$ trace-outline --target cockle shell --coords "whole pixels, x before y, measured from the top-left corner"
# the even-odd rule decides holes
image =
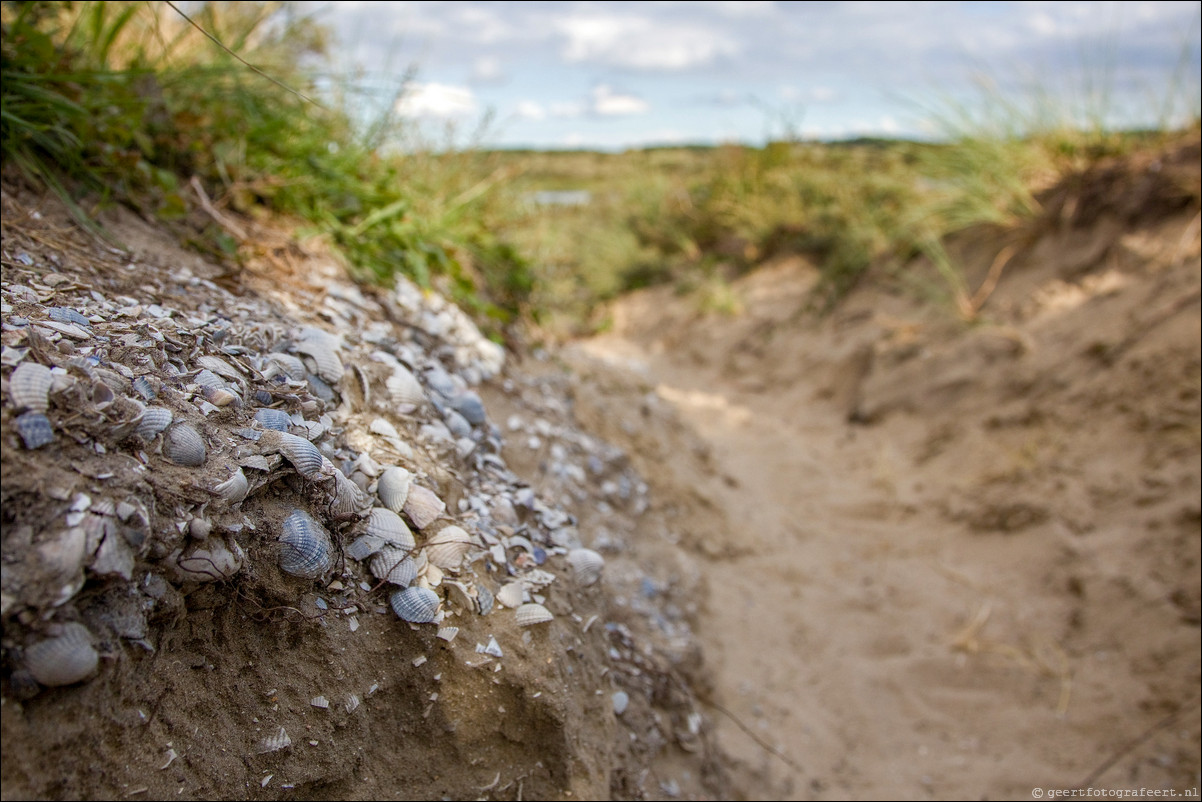
[[[425,545],[425,553],[430,563],[443,569],[456,570],[460,567],[464,556],[471,547],[473,541],[470,535],[461,527],[454,525],[445,527],[430,538]]]
[[[232,504],[240,502],[245,499],[249,488],[248,481],[240,466],[228,479],[214,486],[213,491],[226,501]]]
[[[394,592],[391,596],[390,600],[393,610],[401,619],[414,623],[432,623],[437,620],[440,601],[436,593],[426,588],[413,586]]]
[[[479,425],[486,422],[486,411],[480,396],[472,391],[465,391],[451,400],[452,407],[472,425]]]
[[[159,407],[147,407],[143,412],[134,433],[146,440],[152,440],[157,434],[170,425],[174,417],[170,410]]]
[[[407,552],[416,546],[416,541],[412,533],[400,516],[390,510],[377,507],[371,510],[367,523],[366,533],[386,540],[393,545]]]
[[[318,449],[307,439],[284,432],[269,430],[263,434],[259,442],[269,450],[277,451],[289,461],[300,475],[311,480],[324,478],[331,474],[325,474],[323,470],[326,463]]]
[[[415,406],[421,406],[426,400],[425,392],[421,384],[411,372],[398,362],[393,365],[393,373],[386,381],[386,386],[394,403],[400,406],[408,405]]]
[[[335,468],[333,497],[331,501],[331,513],[340,519],[357,518],[365,514],[371,509],[372,503],[370,495],[342,473],[342,471]]]
[[[9,391],[13,404],[19,409],[26,409],[38,412],[46,412],[49,406],[49,393],[54,380],[50,369],[43,365],[31,362],[22,362],[13,372],[9,381]]]
[[[377,495],[386,508],[396,513],[401,512],[408,497],[412,476],[408,470],[398,466],[392,466],[385,470],[378,480],[377,489]]]
[[[432,490],[416,484],[411,484],[407,498],[403,508],[404,512],[418,529],[424,529],[441,515],[445,509],[445,504]]]
[[[533,603],[528,603],[520,606],[515,610],[515,618],[518,625],[524,627],[530,626],[551,621],[554,617],[550,611],[541,604]]]
[[[168,429],[164,440],[163,449],[165,456],[173,462],[180,465],[195,467],[203,465],[206,457],[206,450],[204,442],[200,434],[191,425],[184,423],[178,423]]]
[[[521,582],[510,582],[499,589],[495,595],[495,601],[507,608],[515,609],[522,605],[524,597],[524,589]]]
[[[311,358],[316,368],[316,374],[322,379],[331,383],[337,383],[343,377],[344,367],[338,353],[338,339],[319,330],[310,329],[307,335],[296,346],[296,351]]]
[[[242,378],[241,372],[224,360],[218,357],[203,355],[198,357],[196,361],[200,366],[225,379],[236,382]]]
[[[417,568],[415,563],[408,555],[407,551],[390,546],[386,546],[373,556],[370,565],[371,573],[378,579],[385,580],[403,587],[409,587],[417,576]]]
[[[192,384],[196,385],[202,388],[207,388],[211,390],[223,390],[227,388],[226,382],[208,369],[201,369],[192,380]]]
[[[254,415],[254,420],[265,428],[282,432],[287,432],[291,424],[291,418],[289,414],[280,409],[268,408],[259,408]]]
[[[14,419],[14,424],[24,444],[27,449],[37,449],[54,441],[55,437],[52,424],[45,414],[35,411],[30,411],[23,414]]]
[[[293,355],[279,352],[274,352],[267,355],[263,371],[263,377],[270,380],[281,373],[291,379],[299,380],[304,378],[306,371],[302,361]]]
[[[166,559],[178,582],[215,582],[232,577],[240,570],[245,559],[245,553],[235,541],[226,542],[223,538],[210,538],[188,549],[177,550]]]
[[[389,544],[384,538],[370,535],[362,535],[350,544],[345,550],[346,555],[356,560],[361,561],[366,559]]]
[[[569,550],[567,558],[575,579],[580,585],[587,586],[594,584],[601,576],[605,562],[604,557],[596,551],[583,548]]]
[[[292,575],[309,579],[319,578],[334,568],[333,546],[330,537],[323,527],[303,510],[295,510],[284,520],[282,533],[279,538],[282,548],[279,557],[279,564],[284,571]]]
[[[91,634],[83,624],[73,622],[60,625],[50,638],[37,643],[25,650],[24,660],[26,668],[38,683],[52,687],[74,684],[90,676],[96,670],[99,655],[93,645]]]
[[[290,738],[283,727],[280,727],[278,732],[264,738],[258,743],[256,750],[257,754],[264,754],[282,750],[290,747],[292,742]]]

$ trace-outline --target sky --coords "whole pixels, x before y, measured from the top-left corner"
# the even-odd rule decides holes
[[[829,140],[869,136],[933,138],[948,130],[935,121],[949,117],[957,105],[996,112],[1007,103],[1130,126],[1176,122],[1199,111],[1200,3],[1195,2],[773,2],[769,0],[640,2],[454,2],[311,2],[298,5],[334,30],[336,68],[341,73],[356,71],[379,103],[391,102],[398,86],[409,77],[395,110],[425,136],[493,147],[621,149],[665,144],[742,142],[753,144],[786,137]],[[364,101],[365,115],[377,111]]]

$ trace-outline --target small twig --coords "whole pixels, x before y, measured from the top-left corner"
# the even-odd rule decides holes
[[[1075,787],[1082,788],[1090,788],[1108,770],[1124,757],[1131,753],[1158,732],[1168,727],[1185,712],[1195,707],[1199,703],[1200,696],[1195,696],[1193,700],[1155,723],[1137,737],[1122,746],[1101,764]]]
[[[241,243],[249,240],[247,233],[238,224],[231,220],[213,206],[198,177],[193,175],[189,182],[197,195],[203,209],[212,219],[233,236]]]
[[[803,772],[802,767],[780,751],[762,739],[745,724],[733,713],[721,705],[711,700],[697,697],[699,701],[711,707],[725,715],[764,750],[775,756],[797,772]]]
[[[300,92],[288,86],[259,68],[249,63],[189,17],[174,3],[169,0],[165,0],[166,4],[178,14],[189,24],[231,56],[257,74],[296,96],[301,99],[323,109],[325,106]]]

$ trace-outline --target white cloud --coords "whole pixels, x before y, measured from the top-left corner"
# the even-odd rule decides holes
[[[542,120],[547,116],[547,112],[542,105],[534,101],[529,100],[525,100],[518,103],[515,113],[518,117],[533,120]]]
[[[474,61],[470,80],[474,83],[481,84],[492,84],[501,83],[506,79],[506,75],[498,59],[491,57],[479,57]]]
[[[606,116],[625,116],[643,114],[650,110],[650,105],[644,100],[634,95],[617,93],[609,85],[599,85],[592,90],[590,110],[597,115]]]
[[[710,63],[719,58],[736,54],[739,49],[736,43],[721,32],[695,24],[675,23],[668,25],[644,16],[626,15],[586,14],[559,19],[556,26],[566,40],[561,50],[561,57],[572,63],[589,62],[647,70],[682,70]]]
[[[479,113],[479,105],[472,91],[468,88],[436,83],[414,83],[398,102],[397,109],[401,116],[446,118],[473,115]]]

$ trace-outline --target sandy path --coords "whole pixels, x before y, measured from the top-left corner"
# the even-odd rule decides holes
[[[1196,470],[1163,505],[1116,505],[1104,520],[1092,519],[1072,500],[1102,492],[1104,473],[1132,471],[1132,465],[1098,463],[1097,473],[1079,469],[1063,447],[1056,468],[1019,476],[1013,495],[1047,502],[1010,505],[1007,487],[978,479],[1021,458],[1022,443],[1041,443],[1042,429],[1034,424],[994,437],[984,425],[951,428],[937,415],[896,414],[870,426],[848,424],[848,413],[866,378],[861,345],[881,336],[880,315],[847,314],[848,321],[792,327],[762,354],[747,344],[763,341],[764,324],[789,327],[778,313],[807,282],[787,269],[742,285],[743,297],[776,296],[739,321],[693,320],[665,293],[625,301],[612,332],[575,345],[573,360],[584,373],[602,364],[641,382],[699,438],[706,460],[666,460],[642,467],[669,497],[687,487],[710,504],[685,521],[698,529],[682,538],[698,556],[710,593],[698,626],[717,702],[790,759],[792,766],[770,754],[720,712],[714,714],[720,745],[737,760],[735,784],[748,798],[1030,798],[1033,787],[1073,787],[1105,768],[1097,787],[1182,787],[1197,777],[1197,626],[1165,599],[1173,582],[1197,583],[1196,524],[1187,521],[1157,561],[1186,559],[1186,574],[1167,579],[1132,557],[1131,527],[1156,527],[1196,508]],[[968,406],[1002,406],[983,387]],[[1134,750],[1126,746],[1149,729],[1154,734]],[[1072,524],[1085,514],[1088,541]]]

